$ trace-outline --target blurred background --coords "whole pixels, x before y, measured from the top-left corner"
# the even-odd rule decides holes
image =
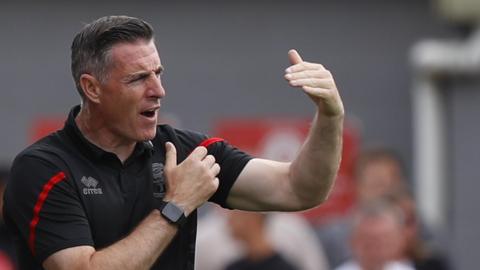
[[[282,77],[288,64],[287,51],[295,47],[306,61],[323,63],[334,75],[346,108],[346,147],[338,186],[331,197],[335,204],[327,210],[299,215],[312,232],[322,257],[316,269],[334,269],[349,259],[358,259],[354,250],[341,257],[330,244],[336,242],[353,249],[352,236],[362,217],[355,219],[360,203],[359,159],[371,152],[389,152],[399,161],[400,187],[413,199],[422,233],[418,236],[430,250],[454,269],[477,269],[480,240],[479,189],[480,139],[480,90],[480,35],[476,28],[480,17],[479,0],[375,0],[221,1],[215,0],[193,1],[26,1],[4,2],[0,3],[0,127],[0,162],[5,172],[17,153],[34,140],[63,121],[70,108],[80,102],[70,74],[70,45],[74,36],[84,24],[102,16],[123,14],[143,18],[154,26],[161,60],[166,69],[162,79],[168,95],[162,103],[162,117],[180,127],[225,137],[233,143],[257,155],[288,160],[302,139],[314,110],[311,101],[297,90],[289,87]],[[199,229],[199,269],[217,269],[203,262],[201,256],[216,258],[203,247],[202,223]],[[223,225],[232,217],[212,209],[204,211],[223,214]],[[334,236],[345,224],[349,224],[338,239]],[[368,189],[374,189],[384,184],[373,183]],[[414,261],[405,251],[403,259]],[[217,259],[218,268],[226,266]]]

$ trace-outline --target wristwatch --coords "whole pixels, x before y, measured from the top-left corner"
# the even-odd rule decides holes
[[[186,223],[187,219],[182,209],[178,206],[172,202],[167,202],[162,200],[159,205],[158,209],[162,215],[167,221],[180,227]]]

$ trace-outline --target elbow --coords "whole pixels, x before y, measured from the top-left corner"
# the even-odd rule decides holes
[[[312,171],[304,170],[290,170],[290,190],[292,190],[298,203],[299,210],[307,210],[319,206],[327,201],[334,185],[338,170],[338,165],[334,166],[324,166],[319,170]]]
[[[317,179],[316,185],[306,186],[296,192],[298,201],[300,206],[300,210],[307,210],[321,205],[327,201],[331,193],[333,187],[334,181],[334,176],[330,179]]]
[[[319,206],[328,200],[329,195],[328,191],[327,193],[322,193],[324,192],[320,193],[307,199],[303,199],[302,203],[301,210],[306,210],[314,208]]]

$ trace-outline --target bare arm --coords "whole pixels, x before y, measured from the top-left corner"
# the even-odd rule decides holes
[[[129,270],[150,269],[160,255],[172,240],[178,230],[176,226],[165,220],[158,210],[153,210],[128,236],[101,250],[96,250],[90,246],[82,246],[63,249],[49,256],[43,263],[44,268],[50,270],[113,270],[120,269]],[[207,200],[218,188],[218,181],[216,177],[219,172],[219,166],[213,157],[207,154],[206,147],[197,147],[187,159],[177,165],[175,148],[172,143],[167,143],[167,150],[165,168],[167,191],[164,200],[173,202],[182,208],[187,216]]]
[[[309,134],[300,151],[292,163],[285,163],[262,159],[254,159],[249,162],[239,176],[230,193],[227,204],[235,208],[247,210],[271,210],[292,211],[308,209],[317,205],[324,201],[332,187],[339,167],[341,157],[344,108],[331,73],[319,64],[304,62],[295,50],[291,50],[288,55],[292,64],[286,71],[285,77],[291,86],[300,87],[314,102],[317,108],[317,112],[314,118]]]
[[[45,269],[51,270],[74,269],[138,269],[148,269],[153,265],[155,261],[171,241],[177,231],[176,226],[168,223],[160,214],[159,210],[153,210],[147,217],[129,236],[104,249],[97,251],[92,246],[82,246],[65,249],[57,252],[46,259],[43,265]]]

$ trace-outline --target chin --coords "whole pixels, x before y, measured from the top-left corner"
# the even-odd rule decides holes
[[[156,126],[154,129],[150,130],[149,130],[145,132],[140,136],[142,138],[139,140],[144,141],[151,140],[155,138],[156,134]]]

